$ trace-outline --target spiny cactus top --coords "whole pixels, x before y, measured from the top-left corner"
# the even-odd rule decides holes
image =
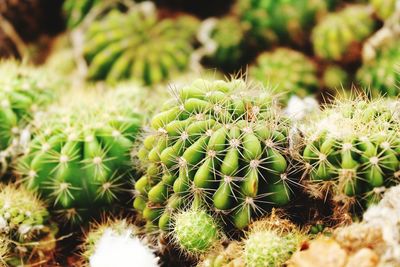
[[[194,36],[194,31],[197,27],[198,21],[191,17],[185,17],[174,20],[170,19],[159,20],[154,12],[146,13],[136,9],[125,13],[114,10],[101,20],[95,22],[91,25],[86,33],[86,40],[84,48],[84,55],[89,64],[88,74],[88,78],[95,80],[100,80],[105,79],[111,81],[132,78],[147,84],[152,84],[166,80],[175,74],[184,71],[188,67],[190,55],[193,49],[191,41]]]
[[[63,5],[63,9],[65,13],[68,28],[73,28],[79,25],[92,8],[102,2],[101,0],[82,0],[78,1],[74,0],[66,0]]]
[[[271,87],[278,92],[283,92],[290,96],[295,95],[302,97],[315,93],[319,86],[316,67],[315,67],[313,62],[301,53],[296,51],[285,48],[279,48],[272,52],[265,52],[258,56],[256,62],[257,63],[250,68],[250,77],[262,82],[267,86]]]
[[[372,5],[376,13],[380,19],[384,20],[390,17],[395,12],[396,8],[396,2],[398,6],[399,5],[397,0],[369,0],[369,1]]]
[[[353,56],[357,56],[359,48],[359,44],[363,42],[366,38],[372,34],[375,28],[375,24],[370,10],[368,6],[354,5],[345,8],[335,13],[330,14],[321,20],[313,30],[312,35],[312,41],[315,54],[319,57],[323,59],[339,61],[346,60],[353,60]]]
[[[311,119],[309,123],[304,126],[305,142],[305,148],[303,154],[304,160],[308,163],[309,175],[310,180],[308,185],[311,193],[322,198],[328,189],[337,201],[352,204],[352,200],[356,200],[364,206],[376,201],[379,187],[389,187],[399,182],[399,161],[400,149],[399,124],[399,103],[395,101],[387,101],[379,100],[371,102],[361,101],[345,101],[325,110],[315,118]]]
[[[21,264],[37,264],[42,261],[45,262],[46,258],[51,257],[55,246],[55,241],[54,237],[56,230],[49,224],[49,214],[43,203],[39,200],[37,196],[28,191],[22,187],[16,187],[12,185],[0,186],[0,235],[9,240],[8,247],[8,252],[7,263],[13,266],[21,266]]]
[[[152,119],[151,126],[153,132],[144,140],[144,145],[138,153],[139,158],[148,163],[146,174],[136,182],[135,187],[137,194],[134,204],[135,208],[143,213],[145,219],[158,225],[162,230],[168,230],[171,213],[176,209],[192,205],[208,207],[208,211],[218,214],[226,224],[232,223],[238,228],[244,228],[254,216],[262,214],[271,206],[279,206],[287,204],[292,198],[292,186],[295,181],[288,155],[289,151],[288,120],[281,118],[278,111],[272,103],[270,92],[261,88],[252,90],[243,80],[234,80],[227,82],[219,80],[211,82],[200,79],[176,92],[176,97],[166,108]]]
[[[364,63],[357,73],[357,78],[365,89],[370,90],[373,95],[399,96],[400,90],[400,42],[398,41],[381,47],[375,58],[370,61]]]
[[[306,41],[308,32],[314,24],[319,13],[325,13],[327,9],[325,1],[321,0],[268,0],[264,1],[252,0],[239,0],[238,11],[243,22],[247,23],[251,34],[263,43],[273,43],[278,41],[285,42],[293,42],[298,44],[302,44]]]
[[[130,150],[136,135],[141,125],[141,115],[129,107],[125,101],[128,97],[114,91],[103,96],[84,94],[72,94],[66,97],[63,107],[56,106],[43,116],[36,119],[37,129],[34,133],[35,138],[31,141],[29,149],[18,165],[18,171],[28,188],[40,192],[42,196],[48,200],[55,211],[66,217],[71,222],[75,222],[87,216],[96,216],[101,208],[110,208],[111,204],[122,201],[124,185],[129,182]]]

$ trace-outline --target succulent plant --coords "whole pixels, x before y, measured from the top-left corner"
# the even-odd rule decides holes
[[[174,211],[194,205],[203,207],[211,214],[216,214],[225,224],[241,228],[246,227],[255,216],[262,215],[269,208],[275,206],[283,206],[289,203],[292,198],[293,188],[296,183],[297,175],[292,167],[294,162],[289,155],[289,121],[280,116],[280,112],[275,106],[270,91],[263,88],[252,88],[242,80],[222,81],[210,81],[199,79],[175,93],[176,98],[167,103],[163,111],[153,117],[151,124],[151,133],[144,139],[142,148],[136,154],[147,169],[145,175],[135,183],[136,196],[134,206],[148,222],[158,225],[160,229],[168,231]]]
[[[370,3],[373,7],[376,13],[380,19],[384,20],[389,18],[394,13],[396,9],[396,5],[397,1],[395,0],[369,0]]]
[[[40,192],[41,196],[48,200],[53,211],[64,217],[62,222],[76,223],[94,216],[98,216],[101,210],[112,208],[112,204],[121,203],[125,194],[124,190],[129,182],[131,173],[130,162],[130,152],[137,133],[141,126],[142,116],[127,105],[135,103],[132,99],[138,98],[140,92],[132,90],[121,95],[119,91],[111,91],[105,94],[84,92],[73,92],[63,98],[58,105],[54,105],[49,111],[36,119],[34,124],[37,130],[33,132],[34,136],[27,152],[19,161],[17,170],[28,189]]]
[[[72,0],[68,0],[63,3],[63,10],[64,10],[67,22],[67,27],[70,28],[74,28],[79,25],[86,16],[90,11],[93,8],[97,5],[98,5],[103,1],[97,0],[84,0],[78,1]]]
[[[0,188],[0,238],[6,240],[7,248],[6,246],[7,254],[5,260],[9,266],[26,266],[25,264],[32,266],[36,264],[43,264],[50,260],[54,253],[56,240],[55,239],[57,228],[49,222],[49,214],[46,208],[36,195],[22,187],[17,187],[14,185],[2,185]]]
[[[53,99],[57,88],[49,88],[55,85],[46,77],[46,73],[39,70],[34,70],[29,67],[21,65],[13,61],[5,61],[0,64],[0,71],[2,74],[0,81],[0,172],[0,177],[8,168],[8,160],[20,152],[17,139],[22,133],[22,129],[32,118],[34,114],[42,108],[50,103]]]
[[[147,245],[145,241],[140,239],[138,236],[139,229],[134,225],[124,220],[112,220],[108,219],[105,223],[102,223],[95,226],[88,232],[82,247],[82,257],[83,264],[88,264],[92,267],[110,266],[116,263],[118,266],[125,267],[132,266],[132,264],[147,267],[158,267],[158,259],[155,255],[153,250]]]
[[[390,43],[380,48],[375,58],[364,63],[357,73],[357,78],[363,87],[370,91],[374,95],[398,96],[400,92],[400,67],[399,63],[400,57],[400,42],[396,42]]]
[[[285,48],[279,48],[272,52],[264,52],[257,57],[256,62],[250,69],[250,77],[264,83],[264,85],[272,87],[275,91],[290,96],[295,95],[302,97],[313,94],[318,90],[319,86],[316,67],[313,62],[300,52]]]
[[[399,182],[399,161],[400,143],[398,126],[399,120],[399,103],[395,101],[376,100],[369,102],[358,98],[358,101],[346,100],[338,103],[314,116],[310,116],[310,122],[304,125],[305,145],[303,157],[308,167],[309,180],[306,185],[312,195],[324,198],[330,193],[334,202],[339,204],[338,208],[347,209],[367,206],[379,200],[379,192],[381,187],[389,187]]]
[[[372,34],[376,26],[376,24],[372,17],[371,11],[368,6],[360,5],[350,5],[342,10],[329,14],[320,21],[315,27],[312,32],[312,41],[315,54],[322,59],[338,61],[353,61],[359,57],[360,53],[360,48],[363,41]]]
[[[308,33],[319,15],[326,12],[327,8],[325,1],[317,0],[307,1],[309,0],[280,0],[276,1],[272,0],[261,1],[247,0],[240,0],[237,8],[243,22],[247,24],[251,35],[256,38],[258,44],[269,44],[278,42],[302,44],[308,39]]]
[[[350,85],[350,78],[348,72],[337,65],[329,65],[324,70],[322,79],[324,87],[331,90],[339,91],[344,88],[348,88]]]
[[[183,72],[188,68],[190,55],[193,49],[191,42],[194,37],[193,28],[197,27],[198,21],[194,18],[185,16],[175,20],[171,19],[159,20],[155,12],[144,12],[138,9],[134,9],[126,13],[114,10],[107,14],[102,20],[92,23],[86,33],[86,41],[84,47],[84,55],[88,63],[88,78],[92,80],[106,80],[111,82],[130,78],[140,81],[147,85],[164,81],[177,73]]]

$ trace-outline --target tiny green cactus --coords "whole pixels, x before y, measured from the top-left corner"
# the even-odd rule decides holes
[[[305,145],[303,152],[303,157],[309,171],[309,180],[306,187],[313,196],[325,198],[327,193],[331,193],[334,201],[348,208],[352,207],[359,208],[351,204],[356,203],[362,207],[367,206],[379,200],[376,193],[378,188],[391,186],[399,182],[399,154],[400,150],[398,102],[387,100],[377,100],[369,102],[360,99],[357,101],[345,100],[323,111],[304,125]]]
[[[63,222],[75,223],[92,216],[97,216],[101,210],[111,208],[111,204],[123,202],[124,188],[130,182],[130,152],[137,133],[141,126],[142,116],[137,112],[128,108],[127,101],[131,95],[120,95],[118,91],[112,91],[101,96],[94,92],[84,92],[72,93],[63,97],[64,104],[54,106],[46,113],[36,119],[34,124],[37,129],[34,133],[34,138],[31,142],[27,152],[19,161],[17,171],[21,176],[24,183],[29,189],[37,191],[51,203],[55,212],[66,217]],[[132,95],[138,98],[138,93],[133,90]]]
[[[312,41],[315,54],[321,59],[339,61],[352,61],[359,58],[360,45],[364,40],[372,34],[376,26],[376,24],[372,17],[372,15],[368,6],[358,5],[351,5],[339,11],[330,14],[323,18],[312,31]]]
[[[126,13],[114,10],[109,13],[102,19],[91,24],[86,33],[86,41],[84,47],[84,56],[88,63],[88,78],[92,80],[106,80],[112,82],[130,78],[135,79],[148,85],[164,81],[172,76],[187,70],[193,48],[190,41],[194,38],[194,31],[200,23],[194,18],[186,16],[175,19],[168,19],[158,20],[156,12],[144,12],[138,9],[134,9]]]
[[[78,1],[74,0],[66,0],[63,5],[63,9],[65,14],[67,23],[67,27],[71,29],[76,27],[77,26],[83,21],[86,16],[92,9],[93,8],[98,5],[103,1],[99,0],[82,0]]]
[[[398,1],[396,0],[369,0],[370,3],[373,7],[376,13],[380,19],[385,20],[389,18],[395,12],[396,8],[396,4],[399,5]]]
[[[237,8],[243,22],[248,25],[250,35],[254,37],[259,44],[269,44],[279,42],[300,44],[304,44],[308,38],[308,33],[315,22],[318,16],[326,12],[327,8],[325,1],[319,0],[268,0],[264,1],[244,0],[240,0]]]
[[[375,58],[369,61],[364,63],[357,73],[357,79],[365,89],[371,91],[372,95],[398,96],[400,92],[400,42],[397,41],[386,45],[380,48]]]
[[[192,205],[205,207],[210,214],[215,214],[229,225],[233,225],[237,228],[243,228],[249,224],[252,218],[264,214],[270,207],[287,205],[292,198],[293,187],[296,183],[297,174],[292,166],[294,161],[289,156],[289,121],[281,116],[270,90],[246,84],[243,80],[221,81],[210,81],[199,79],[175,93],[176,98],[165,104],[163,111],[153,117],[151,124],[152,132],[144,139],[142,148],[136,154],[147,169],[145,175],[135,183],[136,198],[133,205],[147,221],[159,226],[163,230],[170,230],[170,220],[175,211]]]
[[[49,221],[49,214],[46,208],[36,195],[22,187],[17,187],[13,185],[2,185],[0,188],[0,237],[9,241],[7,247],[7,256],[5,260],[9,266],[19,266],[27,264],[30,266],[37,264],[44,263],[51,259],[55,251],[55,236],[57,229]]]
[[[218,226],[213,217],[200,208],[192,208],[192,209],[175,214],[174,219],[173,237],[178,246],[185,252],[189,254],[196,255],[207,252],[209,250],[215,245],[219,238],[219,231]]]
[[[295,95],[302,97],[313,94],[318,90],[319,86],[316,67],[313,62],[301,53],[296,51],[285,48],[279,48],[272,52],[265,52],[259,55],[255,64],[250,69],[250,77],[256,80],[263,82],[265,86],[269,86],[279,93],[284,93],[289,96]]]

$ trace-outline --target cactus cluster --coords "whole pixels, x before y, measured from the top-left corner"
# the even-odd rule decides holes
[[[400,92],[400,42],[396,42],[390,43],[380,48],[375,58],[369,61],[364,63],[357,73],[357,78],[363,87],[370,91],[374,95],[397,96]]]
[[[391,187],[399,182],[399,157],[400,151],[398,101],[390,101],[376,100],[370,102],[360,99],[356,101],[342,101],[314,117],[304,127],[305,143],[303,157],[309,171],[308,188],[312,194],[324,198],[327,191],[333,194],[333,199],[339,203],[352,204],[363,207],[367,206],[379,200],[379,187]]]
[[[322,59],[338,61],[352,61],[356,57],[361,43],[372,34],[376,26],[370,10],[368,6],[358,5],[351,5],[337,12],[329,14],[320,21],[315,27],[312,32],[312,41],[315,54]]]
[[[141,126],[142,115],[127,106],[128,95],[119,94],[118,91],[112,91],[103,95],[92,93],[73,93],[64,97],[61,106],[55,105],[46,113],[35,119],[36,129],[34,135],[27,152],[19,161],[18,172],[22,177],[23,182],[29,189],[37,191],[49,201],[55,211],[66,217],[67,221],[74,223],[88,217],[95,216],[104,208],[111,208],[113,203],[123,201],[124,189],[130,180],[130,152],[137,133]]]
[[[319,15],[326,12],[327,8],[325,1],[317,0],[270,0],[264,1],[244,0],[240,0],[238,6],[238,11],[243,22],[247,24],[251,35],[256,38],[258,42],[269,44],[279,42],[289,42],[299,44],[306,42],[308,32],[312,27]]]
[[[270,207],[286,205],[290,202],[297,177],[293,170],[293,161],[289,155],[291,150],[289,143],[289,121],[281,116],[279,111],[274,105],[270,91],[263,88],[252,88],[242,80],[234,80],[227,82],[219,80],[210,82],[200,79],[176,92],[176,98],[169,102],[162,112],[154,116],[151,122],[152,132],[143,140],[144,145],[138,152],[138,157],[148,166],[145,175],[135,183],[136,196],[134,206],[149,223],[158,224],[159,228],[168,232],[170,220],[174,211],[193,205],[207,207],[209,212],[215,214],[225,223],[240,228],[247,226],[253,217],[261,214]]]
[[[398,6],[399,5],[397,0],[369,0],[370,3],[373,7],[377,15],[380,19],[385,20],[389,18],[395,12],[396,8],[396,2]]]
[[[250,77],[256,80],[263,82],[265,86],[269,86],[279,93],[284,93],[289,97],[292,95],[296,95],[302,97],[315,93],[319,89],[319,84],[316,67],[313,62],[300,52],[285,48],[279,48],[271,52],[264,52],[257,57],[256,62],[250,69]]]
[[[193,50],[191,43],[198,20],[192,17],[186,16],[175,19],[158,20],[156,12],[145,12],[139,9],[133,9],[125,13],[115,10],[109,13],[102,19],[91,24],[85,35],[84,55],[88,63],[88,78],[92,80],[99,80],[116,81],[130,78],[138,80],[148,85],[160,82],[187,69],[189,64],[190,56]]]
[[[6,241],[1,247],[7,252],[5,260],[9,266],[25,266],[25,264],[32,264],[32,265],[44,263],[51,259],[55,248],[55,236],[57,229],[49,221],[49,214],[45,206],[38,198],[38,197],[22,187],[17,187],[13,185],[2,185],[0,188],[0,238]]]

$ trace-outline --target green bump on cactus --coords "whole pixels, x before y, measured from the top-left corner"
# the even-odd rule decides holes
[[[289,155],[289,121],[281,116],[270,90],[260,87],[250,86],[242,80],[222,81],[209,81],[200,79],[174,93],[176,98],[168,103],[163,111],[153,117],[151,122],[152,132],[144,139],[142,148],[137,153],[144,165],[148,166],[145,175],[135,183],[136,198],[133,206],[140,211],[145,219],[159,225],[162,230],[169,230],[171,216],[176,210],[193,205],[206,207],[207,211],[218,214],[221,219],[228,224],[232,222],[237,228],[242,228],[249,224],[253,217],[261,215],[273,206],[282,206],[290,203],[297,174],[292,166],[292,161]]]
[[[322,59],[340,61],[351,61],[359,57],[360,44],[369,36],[372,34],[376,26],[369,8],[368,6],[356,5],[351,5],[337,12],[330,14],[321,20],[313,30],[312,35],[312,41],[315,54]]]
[[[400,42],[397,41],[384,46],[380,48],[375,58],[369,61],[364,63],[357,73],[357,79],[359,80],[363,87],[370,91],[374,95],[398,96],[400,92]]]
[[[219,233],[218,226],[214,219],[211,215],[207,214],[205,210],[192,208],[192,209],[178,213],[174,216],[174,227],[173,236],[176,242],[182,250],[187,253],[197,255],[208,251],[216,243],[219,238]]]
[[[285,92],[288,96],[295,95],[302,97],[313,94],[318,90],[319,86],[316,67],[313,62],[301,53],[296,51],[285,48],[279,48],[272,52],[265,52],[259,55],[255,64],[250,69],[250,77],[262,82],[266,85],[272,87],[278,92]]]
[[[193,50],[191,42],[194,37],[194,30],[200,23],[193,17],[182,17],[175,20],[169,19],[159,20],[155,12],[144,12],[134,9],[125,14],[115,10],[106,15],[102,20],[92,23],[86,33],[86,40],[84,48],[84,55],[88,63],[88,78],[94,80],[107,80],[111,82],[130,78],[135,79],[149,85],[167,80],[172,76],[183,72],[188,68],[190,56]]]
[[[388,19],[391,15],[393,15],[396,9],[396,2],[398,6],[398,2],[395,0],[369,0],[370,3],[373,7],[376,13],[380,19],[384,20]]]
[[[244,0],[240,0],[238,6],[238,11],[243,22],[247,24],[251,35],[261,44],[268,44],[278,42],[290,42],[298,44],[303,44],[307,39],[308,33],[315,22],[318,16],[326,12],[327,8],[327,4],[322,0],[268,0],[264,1]]]
[[[78,92],[67,95],[63,98],[64,104],[56,105],[41,117],[38,117],[35,121],[36,130],[28,151],[19,161],[18,170],[25,184],[29,189],[37,191],[53,205],[55,210],[68,219],[63,221],[73,223],[91,216],[97,216],[102,209],[110,209],[112,205],[124,200],[124,188],[129,182],[131,173],[130,162],[130,152],[137,133],[141,126],[142,117],[139,113],[129,108],[129,104],[136,102],[127,100],[140,96],[133,89],[130,94],[122,95],[117,91],[111,91],[107,94],[101,95],[94,92]]]
[[[74,0],[66,0],[63,5],[63,9],[65,14],[68,28],[74,28],[80,24],[91,10],[102,2],[101,0],[82,0],[78,1]]]
[[[16,266],[27,265],[32,266],[42,264],[50,260],[55,251],[55,236],[57,229],[49,221],[49,214],[43,203],[39,200],[37,196],[28,191],[22,187],[17,187],[13,185],[0,186],[0,236],[5,239],[9,240],[7,248],[8,254],[6,260],[7,264],[11,266]]]
[[[399,182],[399,163],[400,147],[398,101],[384,100],[377,100],[369,102],[360,99],[356,101],[346,100],[324,110],[304,126],[305,146],[303,153],[304,160],[308,166],[309,174],[308,188],[311,194],[323,198],[327,191],[333,193],[333,200],[346,204],[351,204],[355,201],[365,207],[372,201],[377,201],[375,188],[384,187],[389,187]]]

